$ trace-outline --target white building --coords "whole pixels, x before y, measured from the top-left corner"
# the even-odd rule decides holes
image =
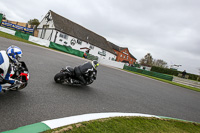
[[[69,20],[61,16],[50,10],[42,20],[37,29],[39,30],[38,37],[57,43],[57,44],[69,46],[73,48],[74,49],[79,50],[84,52],[87,50],[83,48],[89,48],[90,52],[89,53],[95,56],[97,56],[101,59],[114,60],[116,59],[116,55],[113,49],[108,45],[108,41],[103,37]]]

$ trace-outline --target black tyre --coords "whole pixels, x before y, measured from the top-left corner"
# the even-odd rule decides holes
[[[55,75],[54,78],[55,82],[58,83],[63,83],[64,81],[64,74],[63,73],[59,73]]]
[[[87,81],[86,86],[92,84],[94,82],[92,81],[89,82],[88,83]]]

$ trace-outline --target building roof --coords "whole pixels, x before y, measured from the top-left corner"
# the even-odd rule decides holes
[[[103,37],[85,28],[80,25],[73,22],[68,19],[67,19],[62,16],[61,16],[50,10],[51,15],[54,23],[55,29],[61,32],[65,33],[69,35],[77,38],[85,42],[89,42],[88,43],[100,48],[109,52],[115,55],[116,55],[114,51],[108,44],[107,40]]]
[[[119,46],[114,44],[110,42],[108,42],[108,46],[109,44],[110,46],[111,47],[115,50],[120,52],[125,49],[128,49],[127,47],[119,47]],[[137,59],[129,52],[131,57],[135,59],[136,61]],[[128,51],[129,51],[130,50],[128,50]]]

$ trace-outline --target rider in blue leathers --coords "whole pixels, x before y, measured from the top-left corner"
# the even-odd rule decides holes
[[[12,65],[13,65],[18,62],[18,61],[22,56],[22,52],[20,48],[16,46],[11,46],[6,50],[8,51],[1,50],[0,53],[0,92],[2,91],[2,87],[1,85],[6,83],[13,84],[16,82],[20,82],[16,80],[10,78],[11,66]]]

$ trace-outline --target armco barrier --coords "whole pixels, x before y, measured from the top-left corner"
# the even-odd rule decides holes
[[[83,57],[84,52],[76,50],[66,46],[57,44],[52,42],[51,41],[49,47],[55,49],[59,50],[60,51],[61,51],[71,54],[81,57]]]
[[[125,64],[123,69],[131,71],[136,72],[147,75],[162,79],[168,80],[171,81],[173,80],[173,76],[162,74],[157,72],[147,71],[142,69],[138,69],[133,67],[125,66]]]
[[[37,37],[31,36],[29,36],[29,40],[27,40],[38,44],[44,46],[49,47],[50,43],[50,41],[42,39]]]
[[[124,65],[124,63],[113,61],[100,58],[98,59],[100,60],[98,60],[100,64],[102,64],[114,67],[118,68],[123,69]]]
[[[15,33],[16,31],[8,29],[9,28],[0,27],[0,31],[4,32],[8,34],[15,35]]]
[[[19,37],[26,40],[29,40],[29,37],[30,35],[22,33],[18,31],[16,31],[15,34],[15,36]]]

